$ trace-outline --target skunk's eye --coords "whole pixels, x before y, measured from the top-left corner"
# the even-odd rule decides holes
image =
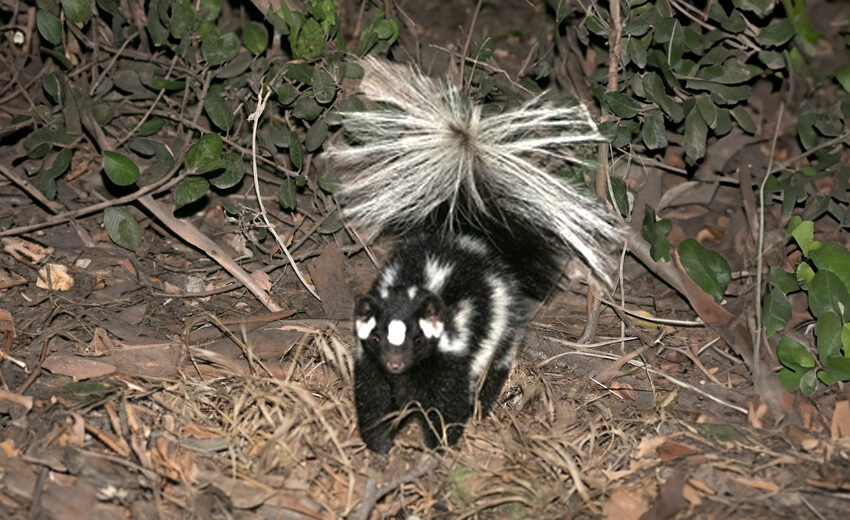
[[[413,342],[415,346],[420,346],[424,343],[424,339],[422,335],[420,335],[422,334],[418,335],[414,338]]]
[[[380,343],[381,339],[379,335],[377,334],[373,334],[370,338],[370,342],[374,345],[378,345]]]

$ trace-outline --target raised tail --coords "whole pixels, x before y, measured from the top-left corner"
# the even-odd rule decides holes
[[[487,115],[453,84],[427,77],[416,69],[373,58],[361,60],[366,73],[360,87],[367,97],[382,105],[367,111],[342,113],[350,143],[330,150],[332,162],[346,173],[341,193],[346,218],[372,237],[388,230],[405,232],[441,218],[445,226],[501,236],[506,229],[519,252],[526,242],[536,251],[579,256],[603,280],[609,281],[614,266],[610,254],[613,244],[623,240],[619,219],[593,196],[549,174],[543,166],[556,161],[582,162],[572,152],[572,148],[603,140],[584,105],[556,106],[535,98],[517,108]],[[501,248],[507,247],[506,239],[493,240]]]

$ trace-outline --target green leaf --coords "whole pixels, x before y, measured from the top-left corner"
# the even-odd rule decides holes
[[[333,234],[342,229],[343,225],[338,212],[334,211],[331,215],[319,224],[319,233],[324,234]]]
[[[803,147],[806,150],[810,149],[818,143],[818,137],[814,127],[814,123],[816,120],[816,115],[810,112],[805,112],[798,116],[797,124],[798,136]]]
[[[741,85],[733,86],[725,85],[715,82],[698,79],[690,79],[686,81],[686,86],[691,89],[708,91],[712,99],[716,104],[725,105],[733,105],[745,100],[749,97],[751,91],[750,87]]]
[[[72,22],[79,24],[86,24],[91,18],[93,13],[92,12],[89,0],[62,0],[62,6],[66,18]]]
[[[831,377],[836,381],[846,381],[850,380],[850,357],[835,356],[826,360],[825,367]]]
[[[616,202],[616,206],[618,210],[623,217],[627,217],[630,213],[629,208],[628,191],[626,183],[620,178],[612,176],[610,179],[610,192],[613,193],[613,198]],[[609,192],[609,194],[609,200],[611,197]]]
[[[64,98],[63,94],[65,91],[64,80],[58,73],[47,73],[42,78],[42,85],[44,89],[49,95],[55,103],[60,105],[64,104]]]
[[[238,54],[239,48],[239,41],[237,36],[231,32],[220,35],[214,38],[205,39],[202,43],[200,52],[209,66],[216,66],[224,63],[234,58]]]
[[[810,370],[804,373],[803,373],[800,379],[800,390],[803,395],[808,396],[812,395],[815,390],[817,386],[816,371],[814,370]]]
[[[666,136],[666,130],[663,116],[660,110],[654,109],[645,113],[645,119],[641,129],[642,140],[649,150],[665,149],[668,144]]]
[[[605,24],[601,20],[601,19],[595,16],[590,16],[586,18],[585,24],[588,30],[593,33],[599,36],[608,36],[608,30]]]
[[[62,31],[62,25],[60,19],[49,12],[38,9],[36,16],[36,22],[40,35],[51,44],[58,45],[61,43]]]
[[[743,64],[735,58],[730,58],[721,65],[712,66],[701,69],[699,74],[702,79],[726,85],[746,82],[761,73],[762,71],[758,66]]]
[[[814,277],[814,270],[807,263],[803,262],[803,263],[798,264],[795,274],[798,282],[807,286],[811,281]]]
[[[758,58],[764,65],[773,70],[780,70],[786,67],[785,59],[781,53],[773,51],[763,51],[758,51]]]
[[[254,22],[249,22],[243,30],[243,42],[246,48],[254,54],[260,54],[266,49],[268,42],[268,33],[264,25]]]
[[[217,127],[225,132],[229,131],[234,121],[235,117],[233,110],[220,94],[221,88],[210,88],[204,101],[204,109],[210,119]]]
[[[328,126],[324,119],[322,119],[312,125],[305,135],[304,145],[307,152],[311,153],[319,149],[322,145],[327,137],[328,130]]]
[[[799,216],[793,217],[789,223],[789,232],[799,246],[804,256],[808,257],[814,245],[818,243],[813,240],[813,229],[814,223],[810,220],[802,220]]]
[[[716,128],[718,121],[718,108],[712,102],[708,96],[703,95],[695,97],[696,106],[705,123],[711,128]]]
[[[645,69],[647,62],[647,49],[639,39],[635,38],[629,38],[627,45],[628,54],[633,63],[641,69]]]
[[[707,135],[708,128],[696,109],[692,109],[688,114],[685,120],[684,148],[687,156],[694,160],[701,158],[705,155]]]
[[[289,79],[308,85],[312,85],[315,69],[313,65],[305,63],[293,63],[291,62],[287,64],[284,76]]]
[[[317,184],[322,190],[330,194],[334,193],[339,189],[340,180],[333,170],[324,169],[317,175]]]
[[[818,317],[815,329],[815,334],[817,343],[818,357],[822,364],[826,364],[827,360],[832,357],[841,356],[841,342],[842,322],[838,315],[832,312],[827,312]]]
[[[850,253],[840,245],[832,242],[825,242],[820,244],[815,249],[813,246],[810,256],[816,267],[820,270],[827,270],[835,274],[846,287],[850,288]]]
[[[300,139],[297,133],[293,131],[290,131],[290,142],[289,151],[290,159],[295,169],[299,170],[303,167],[304,151]]]
[[[771,290],[764,297],[762,308],[762,319],[767,335],[771,336],[784,328],[791,316],[791,307],[785,295],[779,291]]]
[[[92,114],[99,125],[104,126],[111,122],[114,117],[114,108],[111,103],[104,101],[97,101],[92,104],[91,107]]]
[[[137,165],[128,157],[119,153],[111,151],[103,151],[103,167],[108,178],[115,184],[119,186],[128,186],[133,184],[140,178],[140,171]]]
[[[38,180],[38,189],[50,200],[54,200],[57,194],[56,181],[70,168],[72,153],[70,148],[63,148],[57,155],[52,164],[48,169],[41,171]]]
[[[195,21],[195,12],[188,0],[176,0],[171,3],[171,20],[170,31],[172,36],[179,40],[191,34]]]
[[[771,267],[768,276],[770,283],[784,294],[786,294],[797,291],[799,288],[799,284],[794,274],[786,272],[778,267]]]
[[[771,46],[780,46],[786,43],[794,36],[795,32],[794,26],[790,20],[785,19],[774,23],[762,29],[755,39],[760,45]]]
[[[161,130],[164,124],[164,119],[157,116],[153,116],[146,120],[139,128],[137,132],[139,136],[148,136],[156,133]]]
[[[141,243],[141,230],[139,224],[130,212],[123,208],[117,207],[109,207],[104,210],[104,226],[110,239],[116,244],[132,251],[136,251]]]
[[[294,180],[290,177],[286,177],[281,185],[278,196],[278,201],[282,209],[291,211],[296,209],[297,202],[296,193],[296,188]]]
[[[815,367],[815,360],[813,354],[801,344],[795,340],[789,337],[783,337],[777,345],[777,355],[780,361],[783,365],[791,367],[798,366],[804,368],[810,368]]]
[[[186,205],[196,201],[204,197],[209,190],[210,185],[206,178],[199,176],[191,176],[181,181],[175,190],[175,209],[178,209]]]
[[[637,115],[641,108],[640,104],[625,94],[618,92],[608,92],[604,94],[604,99],[611,112],[619,117],[628,119]]]
[[[293,103],[299,95],[299,91],[292,85],[288,83],[283,83],[278,89],[276,93],[279,102],[283,105],[289,105]]]
[[[661,219],[656,221],[656,217],[654,209],[646,204],[644,219],[642,225],[642,236],[650,245],[650,253],[653,260],[657,261],[662,260],[670,262],[670,244],[667,237],[672,228],[672,222],[668,219]]]
[[[318,103],[324,104],[328,104],[332,102],[335,96],[337,88],[332,77],[326,72],[320,69],[316,69],[313,76],[313,84],[312,86],[315,99]]]
[[[219,161],[223,148],[223,141],[219,135],[209,133],[204,135],[187,151],[185,163],[187,167],[192,173],[201,174],[214,170],[220,167]]]
[[[211,185],[219,189],[229,189],[236,185],[241,181],[245,174],[245,169],[244,164],[240,155],[235,153],[229,153],[224,155],[221,161],[222,165],[222,171],[220,174],[210,177],[209,181]]]
[[[850,65],[841,65],[836,69],[835,74],[836,79],[845,91],[846,92],[850,92]]]
[[[146,18],[147,18],[147,22],[146,26],[148,31],[155,46],[159,47],[168,43],[169,34],[169,30],[165,28],[160,19],[160,13],[156,2],[150,2]]]
[[[163,89],[173,91],[180,90],[184,89],[186,84],[185,81],[180,81],[170,80],[160,77],[156,76],[151,79],[150,85],[155,89]]]
[[[850,316],[850,294],[844,283],[833,273],[827,270],[820,270],[814,276],[809,285],[808,296],[809,294],[809,306],[814,316],[819,318],[823,315],[829,313],[833,313],[839,316]]]
[[[290,41],[293,53],[295,58],[310,61],[320,56],[324,48],[324,39],[325,35],[323,29],[316,20],[312,18],[308,18],[298,33],[294,43],[292,40],[293,33],[290,34]]]
[[[683,107],[667,94],[660,77],[655,72],[650,72],[645,75],[643,79],[643,85],[650,100],[658,104],[660,108],[664,111],[673,122],[680,122],[684,117]]]
[[[798,371],[794,371],[786,368],[777,373],[777,376],[784,387],[791,392],[799,391],[800,381],[802,376],[810,372],[814,372],[814,369],[804,370],[800,367]]]
[[[311,91],[307,91],[298,98],[293,107],[292,111],[292,115],[300,119],[308,121],[314,121],[323,112],[323,108],[309,95]]]
[[[756,126],[747,110],[742,105],[738,105],[731,109],[732,115],[744,131],[752,135],[754,135],[757,130]]]
[[[686,239],[679,244],[678,249],[679,258],[686,273],[703,291],[714,297],[716,301],[720,302],[726,289],[731,281],[731,270],[728,263],[723,256],[714,251],[706,249],[694,239]]]

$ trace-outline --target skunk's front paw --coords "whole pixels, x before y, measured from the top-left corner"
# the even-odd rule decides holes
[[[392,446],[394,436],[389,428],[382,426],[378,426],[361,432],[361,436],[365,444],[371,451],[382,454],[386,454]]]

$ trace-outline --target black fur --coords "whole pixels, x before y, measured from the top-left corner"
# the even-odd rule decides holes
[[[446,232],[423,236],[407,241],[388,262],[369,293],[356,302],[355,314],[359,327],[375,319],[368,338],[357,338],[359,347],[355,365],[355,401],[361,434],[369,449],[383,453],[388,451],[398,428],[410,420],[418,420],[423,427],[426,445],[433,448],[442,440],[449,445],[454,445],[462,434],[465,422],[473,415],[476,392],[482,414],[486,414],[496,399],[507,376],[518,344],[522,338],[527,311],[523,287],[514,271],[504,262],[502,254],[493,250],[485,240]],[[473,372],[476,356],[485,346],[494,325],[504,325],[484,366],[478,361],[481,374],[486,374],[483,383]],[[443,286],[433,292],[428,290],[428,263],[451,268]],[[389,323],[394,320],[404,323],[406,333],[400,345],[389,343]],[[465,352],[448,352],[440,348],[441,342],[459,341],[462,334],[468,335]],[[431,325],[443,323],[441,338],[429,338],[420,326],[420,319]],[[459,314],[468,316],[466,323],[457,323]],[[392,282],[385,283],[391,273]]]

